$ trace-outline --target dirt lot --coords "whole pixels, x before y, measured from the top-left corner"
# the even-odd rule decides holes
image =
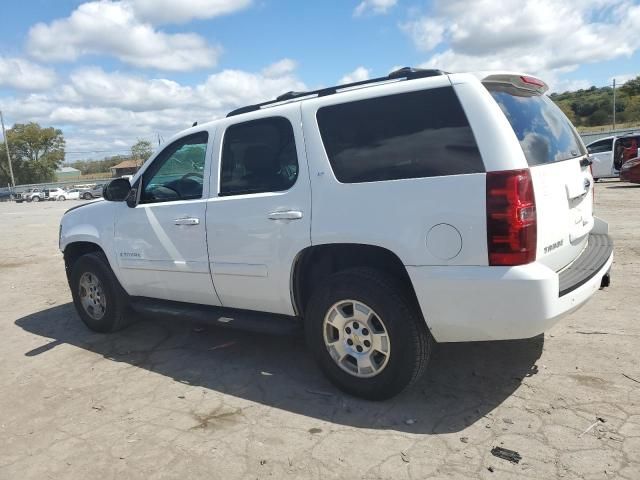
[[[388,402],[374,403],[346,397],[326,382],[306,353],[301,337],[268,337],[169,320],[142,321],[122,332],[108,336],[91,333],[81,324],[71,304],[57,241],[59,217],[73,202],[46,204],[0,204],[2,235],[0,254],[0,479],[99,479],[368,478],[640,478],[640,213],[640,188],[614,182],[597,183],[597,214],[610,222],[616,255],[611,288],[599,292],[585,307],[561,321],[544,336],[524,341],[439,345],[434,354],[428,375],[413,389]],[[518,451],[523,458],[517,466],[490,454],[494,445]]]

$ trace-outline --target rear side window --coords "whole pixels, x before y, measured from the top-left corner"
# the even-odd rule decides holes
[[[272,117],[232,125],[226,131],[223,144],[221,167],[220,195],[224,196],[288,190],[295,183],[298,173],[298,161],[292,125],[285,117]]]
[[[502,84],[486,84],[487,88],[506,116],[514,131],[521,145],[529,166],[541,165],[574,158],[586,154],[584,147],[567,118],[548,96],[516,88]]]
[[[369,99],[324,107],[318,110],[317,118],[322,139],[333,170],[338,180],[344,183],[355,183],[485,172],[484,166],[471,129],[457,97],[451,87],[445,87]]]
[[[597,153],[612,152],[613,139],[607,139],[596,142],[592,144],[587,147],[589,153],[593,154]]]

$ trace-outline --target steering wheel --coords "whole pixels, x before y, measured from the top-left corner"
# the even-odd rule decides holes
[[[195,172],[190,172],[188,173],[187,173],[180,178],[180,181],[184,180],[192,176],[197,177],[198,177],[201,179],[203,179],[203,175],[201,173]]]

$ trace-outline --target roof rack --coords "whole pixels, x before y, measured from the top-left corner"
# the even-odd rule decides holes
[[[334,94],[341,90],[354,87],[394,80],[398,80],[402,79],[409,80],[444,75],[447,73],[437,69],[420,69],[408,67],[404,67],[394,71],[388,75],[367,80],[355,82],[304,92],[297,92],[291,91],[278,96],[276,99],[257,104],[247,106],[236,109],[227,114],[228,117],[259,110],[263,107],[292,100],[315,96],[320,97]]]

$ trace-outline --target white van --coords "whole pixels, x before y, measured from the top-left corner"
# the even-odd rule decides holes
[[[621,136],[612,136],[597,140],[587,145],[587,149],[593,162],[592,167],[592,172],[593,176],[596,181],[602,178],[617,178],[622,164],[627,160],[640,156],[640,133],[631,133]]]

